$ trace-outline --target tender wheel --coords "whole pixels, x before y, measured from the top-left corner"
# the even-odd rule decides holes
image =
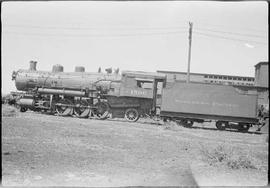
[[[20,112],[25,112],[29,109],[27,107],[20,107]]]
[[[180,125],[186,127],[192,127],[194,123],[193,121],[185,119],[183,119],[179,121],[176,121],[178,125]]]
[[[192,127],[194,123],[194,122],[190,120],[186,120],[184,123],[184,126],[187,127]]]
[[[102,119],[103,120],[108,118],[109,116],[109,107],[108,103],[104,102],[97,102],[99,103],[95,104],[96,108],[94,112],[94,115],[100,119]]]
[[[134,108],[130,108],[126,110],[125,115],[125,119],[128,121],[132,122],[136,122],[139,118],[139,113],[137,109]]]
[[[88,105],[87,101],[83,100],[79,100],[81,101],[76,101],[75,104],[76,107],[74,107],[74,115],[75,113],[76,117],[83,118],[87,118],[89,116],[90,112],[90,108],[87,107]]]
[[[226,128],[227,123],[226,122],[218,121],[216,123],[216,127],[220,130],[225,130]]]
[[[239,123],[238,127],[239,125],[238,129],[239,131],[246,132],[249,130],[250,126],[249,124],[243,123]]]
[[[59,114],[57,115],[65,116],[72,115],[73,113],[73,107],[70,106],[72,106],[72,102],[70,100],[66,99],[62,99],[55,104],[56,112]]]

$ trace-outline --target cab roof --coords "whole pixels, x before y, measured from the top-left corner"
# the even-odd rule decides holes
[[[166,79],[166,74],[159,73],[153,72],[136,71],[129,71],[126,70],[122,71],[122,76],[127,76],[140,78],[151,79]]]

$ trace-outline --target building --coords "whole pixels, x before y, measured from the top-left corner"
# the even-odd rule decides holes
[[[255,78],[253,77],[236,76],[228,75],[211,74],[195,73],[190,73],[190,81],[193,82],[200,82],[217,84],[232,85],[242,85],[253,86],[254,84]],[[187,73],[185,72],[165,71],[161,71],[159,70],[156,72],[166,74],[167,76],[167,82],[182,81],[186,81],[187,77]]]

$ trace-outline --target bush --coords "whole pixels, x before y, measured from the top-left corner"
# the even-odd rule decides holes
[[[240,168],[249,169],[257,169],[255,165],[252,163],[250,158],[242,155],[241,155],[239,156],[238,156],[234,159],[228,160],[227,162],[227,166],[232,169],[242,169]]]
[[[254,165],[253,160],[251,156],[246,154],[237,153],[235,148],[231,147],[225,147],[225,145],[219,145],[215,148],[209,149],[202,147],[201,149],[201,153],[202,153],[204,158],[209,165],[224,165],[231,169],[256,169],[258,168]]]

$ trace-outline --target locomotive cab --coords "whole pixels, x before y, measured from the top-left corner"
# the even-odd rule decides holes
[[[150,109],[151,113],[150,114],[156,113],[156,108],[158,108],[159,104],[160,97],[162,88],[165,86],[166,80],[166,75],[159,73],[153,73],[137,71],[123,71],[122,74],[122,86],[120,90],[120,96],[123,96],[136,98],[141,99],[139,100],[144,102],[141,103],[141,108],[146,108]],[[144,104],[148,104],[147,108]]]

